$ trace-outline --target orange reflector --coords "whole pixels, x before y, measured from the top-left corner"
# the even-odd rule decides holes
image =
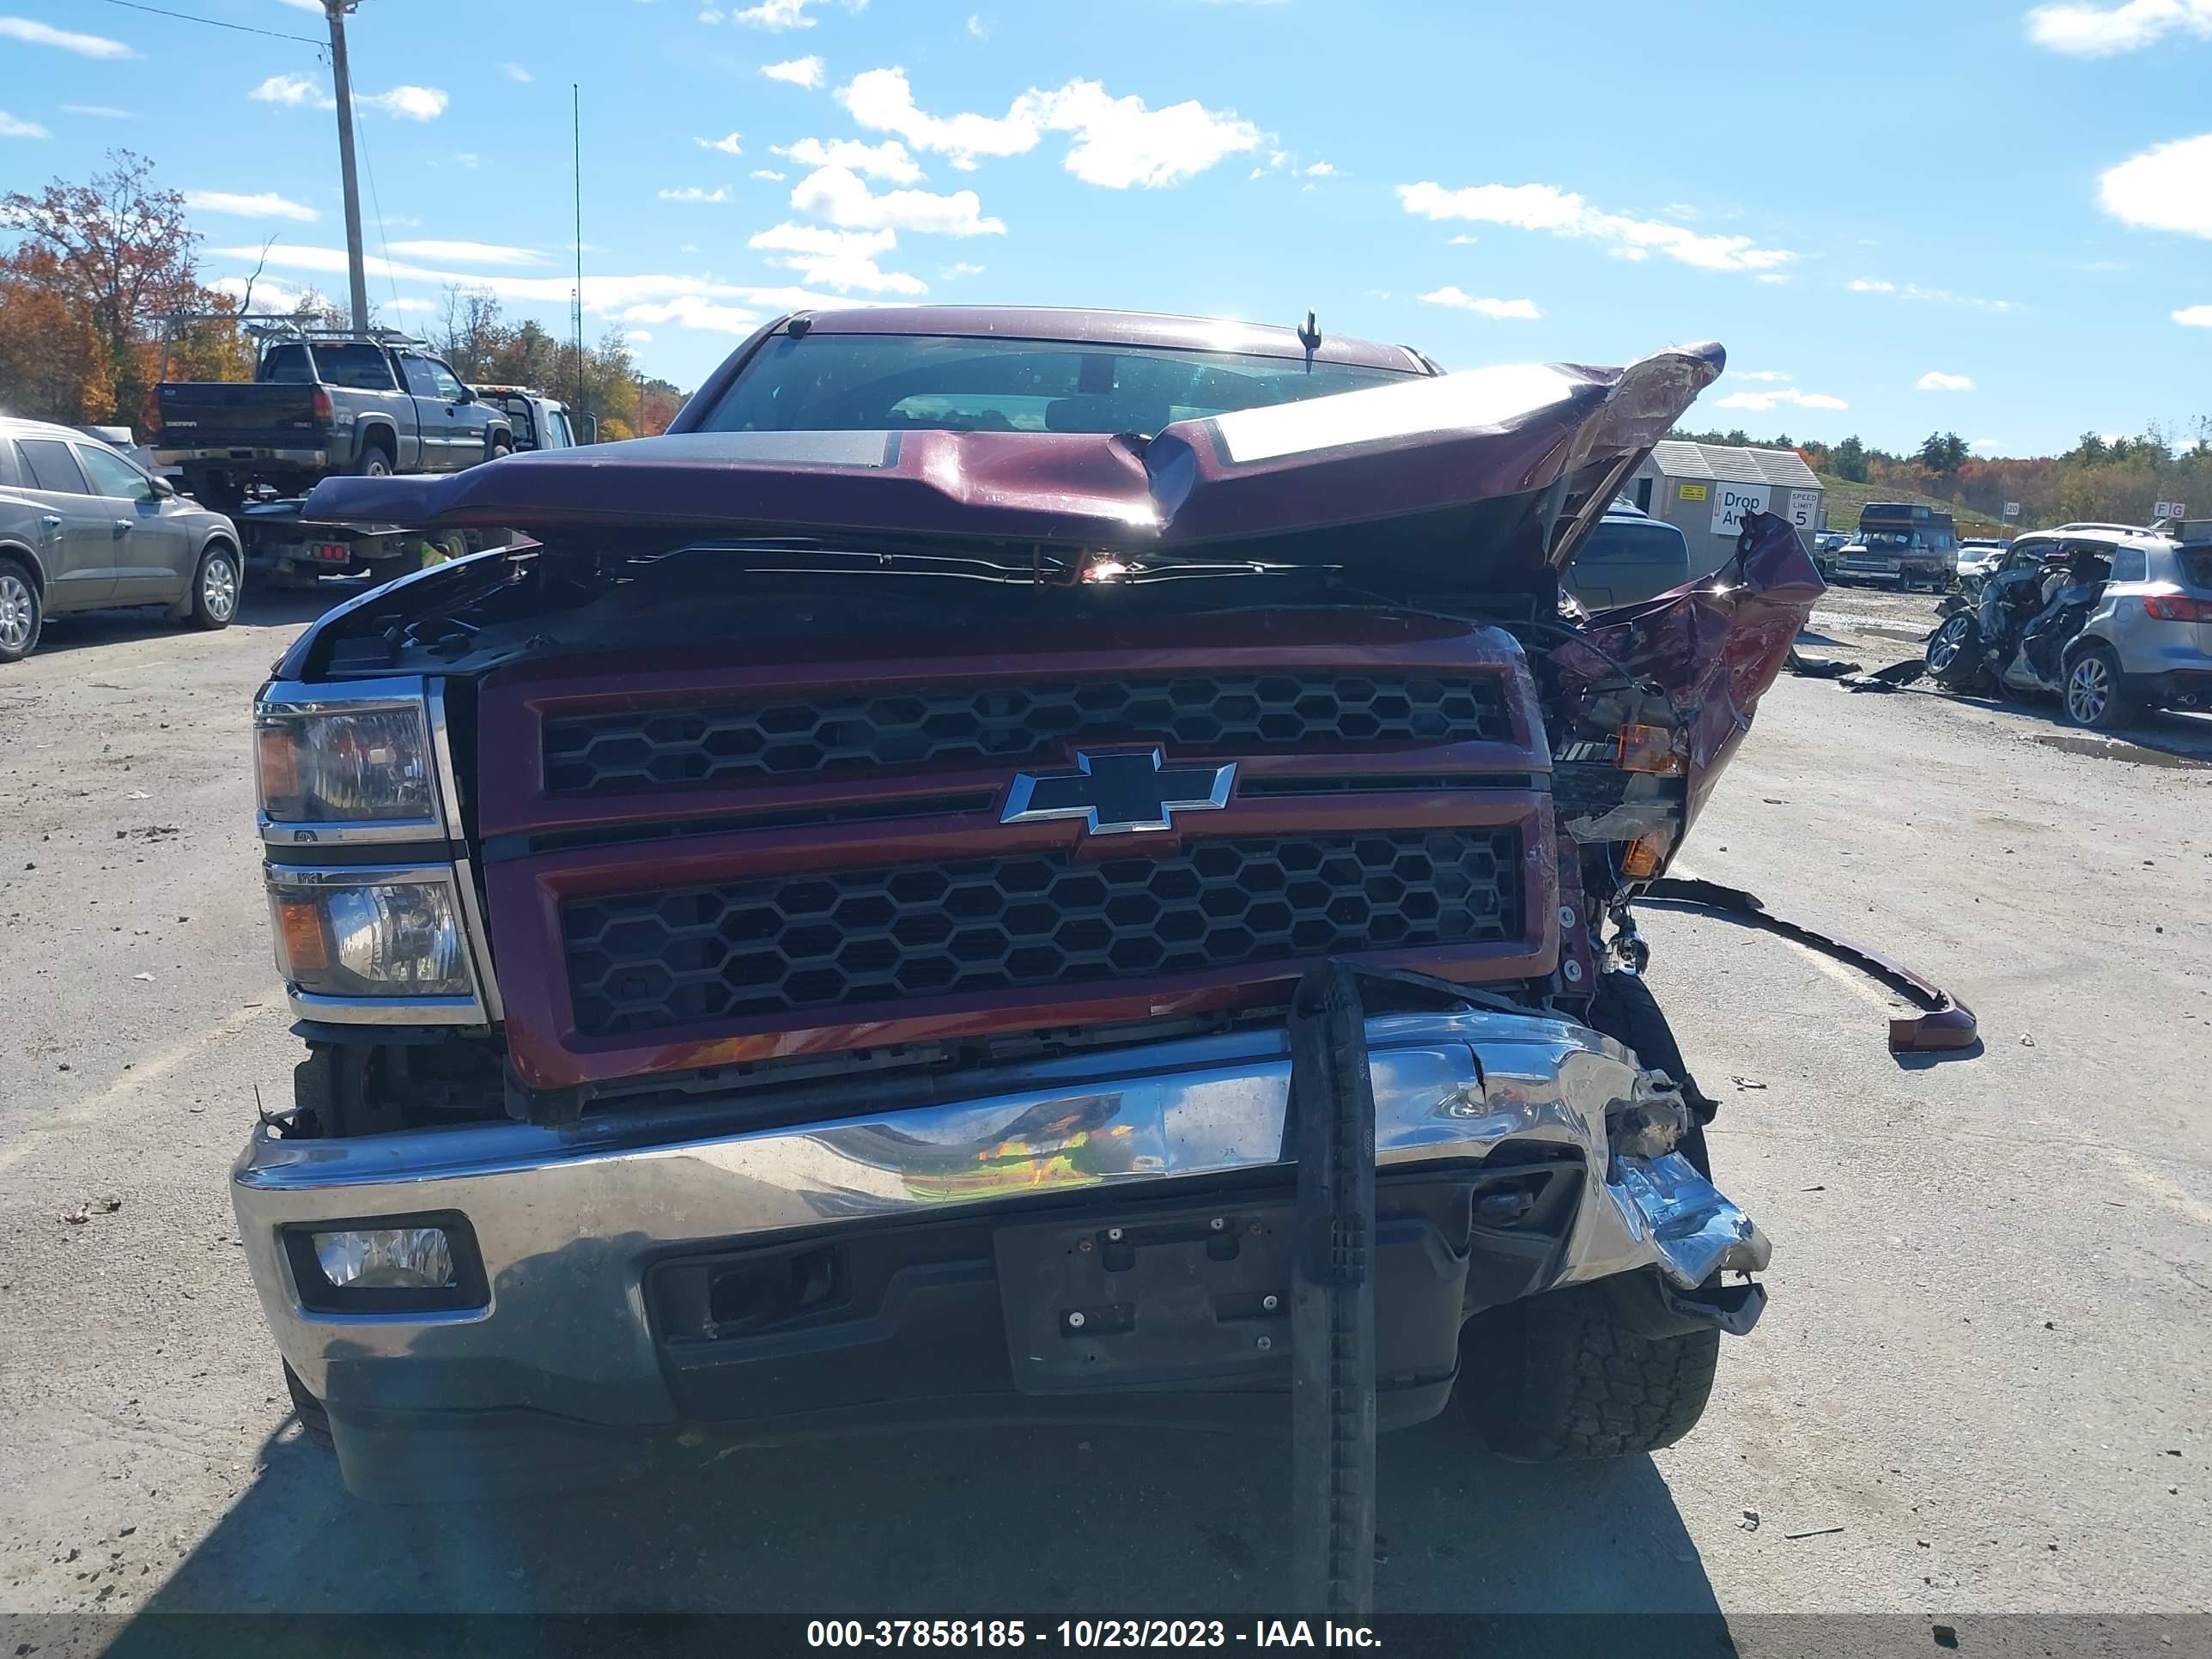
[[[260,793],[264,803],[289,799],[297,795],[296,752],[291,731],[286,726],[262,726],[257,731],[258,767]]]
[[[304,972],[320,972],[330,967],[325,933],[317,906],[310,901],[301,899],[278,899],[276,905],[279,931],[289,973],[295,977]]]
[[[1674,752],[1672,734],[1664,728],[1632,723],[1619,729],[1617,765],[1624,770],[1669,775],[1681,770],[1680,758]]]
[[[1630,844],[1622,858],[1622,873],[1630,879],[1647,879],[1656,875],[1660,865],[1663,849],[1662,842],[1657,836],[1647,835],[1638,838]]]

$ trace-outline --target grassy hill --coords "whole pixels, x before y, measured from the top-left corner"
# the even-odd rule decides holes
[[[1832,474],[1816,474],[1826,492],[1825,501],[1829,528],[1848,532],[1856,527],[1862,507],[1869,501],[1902,501],[1952,514],[1961,538],[1984,538],[2006,535],[2005,526],[1957,504],[1897,489],[1849,482]]]

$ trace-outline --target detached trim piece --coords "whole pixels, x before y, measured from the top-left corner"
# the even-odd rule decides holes
[[[1948,993],[1890,958],[1847,939],[1825,934],[1771,915],[1755,895],[1704,880],[1668,878],[1647,882],[1639,897],[1704,908],[1808,946],[1865,973],[1927,1011],[1922,1014],[1893,1018],[1889,1022],[1888,1048],[1893,1054],[1953,1051],[1973,1048],[1979,1041],[1976,1015]]]

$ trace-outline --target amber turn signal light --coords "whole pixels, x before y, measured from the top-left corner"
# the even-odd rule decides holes
[[[1639,880],[1647,879],[1656,875],[1660,865],[1663,849],[1660,837],[1646,834],[1630,843],[1622,858],[1622,873],[1627,878]]]
[[[1617,732],[1617,766],[1625,770],[1660,775],[1675,775],[1682,769],[1680,758],[1674,750],[1673,734],[1663,727],[1630,723]]]
[[[316,904],[308,899],[280,898],[275,902],[288,976],[296,978],[301,973],[322,971],[329,967],[328,951],[321,916]]]

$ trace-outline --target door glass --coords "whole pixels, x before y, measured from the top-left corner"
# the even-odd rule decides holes
[[[549,416],[548,423],[550,447],[574,447],[574,442],[565,413],[556,410]]]
[[[442,364],[432,360],[426,360],[437,395],[444,398],[450,402],[458,403],[463,400],[466,392],[460,381]]]
[[[27,438],[18,441],[18,452],[26,477],[32,481],[31,487],[48,491],[87,495],[92,494],[68,443],[60,441]]]
[[[90,446],[76,446],[76,453],[92,483],[94,493],[106,497],[138,501],[150,499],[151,494],[148,479],[118,454]]]
[[[433,373],[433,367],[427,359],[408,355],[401,359],[410,392],[424,398],[437,398],[442,396]]]

